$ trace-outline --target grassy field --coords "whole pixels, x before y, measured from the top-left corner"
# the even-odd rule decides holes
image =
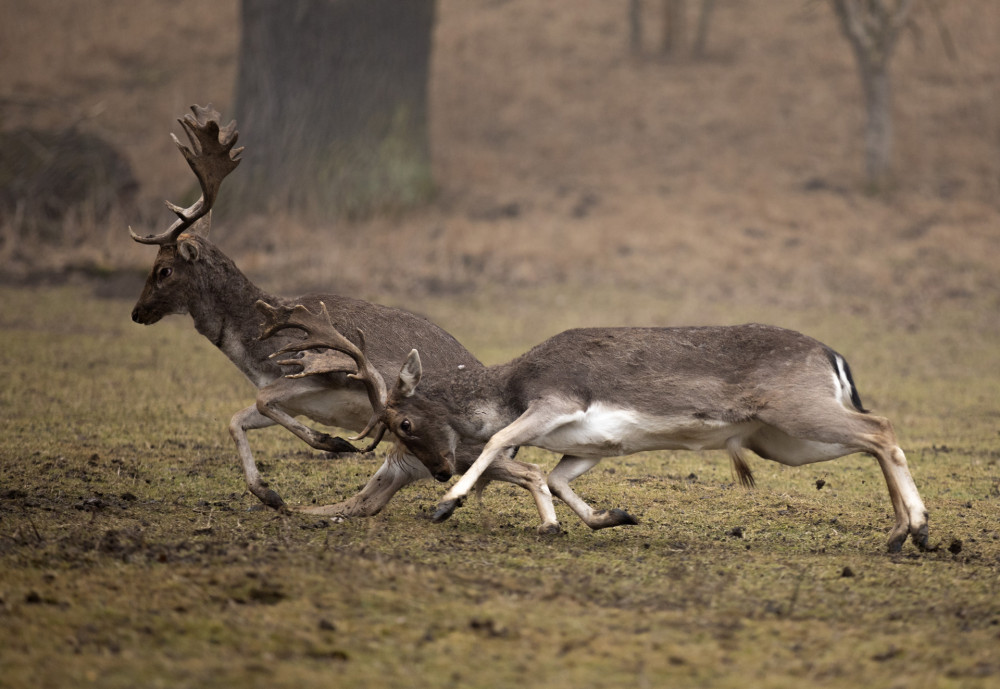
[[[806,313],[781,322],[817,335],[850,357],[865,403],[894,420],[931,517],[932,552],[884,552],[892,511],[877,464],[865,455],[794,469],[755,459],[758,488],[750,493],[736,485],[724,453],[659,452],[606,461],[576,483],[592,504],[623,507],[639,517],[639,526],[591,532],[558,504],[566,535],[546,538],[535,535],[536,512],[524,491],[496,483],[444,525],[425,518],[445,489],[429,482],[405,488],[379,516],[339,523],[260,510],[244,485],[226,429],[228,417],[252,400],[252,387],[181,317],[144,329],[129,322],[130,300],[96,298],[80,286],[42,289],[1,288],[0,426],[0,646],[4,686],[198,687],[441,686],[966,687],[993,687],[1000,678],[1000,548],[997,390],[1000,346],[976,310],[943,313],[927,328],[887,328],[882,320]],[[499,361],[571,323],[647,321],[680,305],[602,292],[566,288],[565,292],[528,293],[423,300],[419,306],[489,362]],[[263,472],[290,503],[331,502],[353,494],[381,462],[381,452],[357,459],[325,460],[279,429],[251,434]],[[778,312],[733,313],[718,305],[704,314],[705,321],[778,320]],[[551,468],[555,457],[528,449],[528,459]]]
[[[894,181],[884,195],[866,194],[861,173],[863,106],[853,55],[825,1],[718,2],[704,59],[659,55],[660,3],[646,2],[647,31],[642,54],[628,52],[627,2],[576,0],[572,9],[535,0],[439,0],[430,86],[430,126],[437,199],[414,213],[310,226],[292,217],[214,218],[213,238],[252,278],[285,295],[317,287],[410,308],[435,319],[487,363],[499,362],[568,327],[587,325],[691,325],[760,321],[802,330],[848,357],[866,406],[893,420],[930,515],[932,552],[884,552],[893,511],[876,461],[862,455],[795,469],[751,457],[758,488],[739,488],[724,453],[659,452],[606,461],[573,484],[592,505],[626,508],[641,524],[593,533],[559,503],[564,536],[536,536],[537,512],[525,491],[495,484],[440,526],[426,518],[446,488],[430,482],[407,487],[376,517],[339,523],[260,510],[246,488],[227,429],[230,416],[253,401],[252,386],[182,317],[143,329],[128,316],[154,252],[129,240],[125,227],[160,233],[173,220],[161,201],[181,201],[194,179],[167,135],[192,103],[210,103],[245,125],[246,113],[234,112],[240,2],[17,0],[0,4],[0,51],[15,68],[0,70],[0,130],[75,128],[113,143],[131,163],[140,186],[135,208],[117,209],[109,219],[69,217],[57,241],[42,241],[0,221],[0,679],[0,687],[436,687],[986,688],[1000,685],[1000,195],[1000,6],[993,0],[919,3],[893,60]],[[249,435],[266,480],[291,504],[332,503],[353,495],[382,462],[382,455],[327,460],[278,428]],[[256,155],[262,134],[241,130],[246,157]],[[556,457],[524,449],[525,457],[550,469]]]

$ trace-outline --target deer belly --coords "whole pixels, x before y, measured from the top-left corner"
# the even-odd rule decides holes
[[[304,416],[321,424],[354,430],[361,430],[371,417],[372,409],[366,393],[355,390],[325,388],[298,395],[281,406],[294,416]]]
[[[537,439],[532,444],[551,451],[573,456],[615,456],[650,450],[669,449],[701,450],[725,448],[727,439],[737,435],[744,436],[760,424],[749,422],[737,424],[685,415],[679,416],[655,416],[628,409],[612,407],[598,403],[565,418],[565,422]]]

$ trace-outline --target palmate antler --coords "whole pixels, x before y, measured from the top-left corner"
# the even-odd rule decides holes
[[[188,208],[182,208],[168,201],[165,205],[179,217],[166,232],[157,235],[139,236],[129,228],[133,240],[145,244],[163,245],[176,242],[179,235],[211,211],[223,179],[238,166],[243,147],[232,150],[238,138],[235,119],[220,129],[219,120],[221,115],[210,106],[203,107],[194,104],[191,108],[195,115],[188,114],[179,120],[191,144],[190,148],[180,142],[174,134],[170,135],[198,179],[202,192],[201,198]]]
[[[263,331],[259,339],[266,339],[284,330],[293,328],[303,330],[308,337],[289,344],[273,353],[271,358],[294,352],[302,352],[301,358],[279,360],[278,364],[300,366],[303,370],[289,377],[301,377],[332,372],[346,372],[349,377],[364,383],[374,413],[363,431],[349,440],[360,440],[375,431],[373,443],[363,451],[371,451],[383,437],[387,427],[380,421],[388,400],[387,389],[383,378],[364,353],[365,341],[363,330],[357,329],[361,343],[360,348],[348,340],[333,326],[325,303],[320,302],[321,308],[319,314],[314,314],[301,304],[293,307],[272,306],[259,299],[254,306],[264,316]]]

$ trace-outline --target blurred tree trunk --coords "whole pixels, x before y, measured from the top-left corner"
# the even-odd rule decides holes
[[[692,55],[696,58],[700,59],[704,57],[706,52],[708,36],[712,13],[715,5],[715,0],[702,0],[700,7],[696,33],[692,50]]]
[[[679,55],[684,48],[686,29],[686,17],[687,9],[685,0],[663,0],[663,31],[662,52],[666,55]]]
[[[427,92],[435,0],[242,0],[242,29],[234,115],[247,148],[241,170],[228,181],[224,204],[236,213],[261,211],[286,212],[316,220],[365,215],[379,210],[409,206],[426,200],[433,191],[427,129]]]
[[[642,13],[641,0],[629,0],[628,8],[629,30],[629,45],[630,51],[635,55],[639,55],[642,50]]]
[[[858,65],[866,109],[865,144],[865,171],[868,185],[875,191],[883,190],[889,182],[893,134],[892,125],[890,81],[888,67],[898,38],[909,19],[913,0],[831,0],[831,4],[838,19],[841,30],[850,43]]]
[[[662,54],[673,58],[682,57],[687,40],[687,0],[662,0],[662,38],[660,48]],[[701,60],[705,55],[712,14],[715,7],[715,0],[700,0],[697,23],[691,53],[694,58]],[[643,40],[643,13],[642,0],[628,0],[629,49],[632,54],[638,56],[642,54]]]

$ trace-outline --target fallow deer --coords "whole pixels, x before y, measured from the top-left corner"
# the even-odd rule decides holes
[[[377,419],[437,476],[450,472],[457,442],[486,442],[483,452],[441,500],[433,519],[443,522],[459,507],[481,474],[512,447],[535,446],[565,455],[548,476],[548,488],[594,530],[637,521],[622,509],[594,510],[568,484],[604,458],[657,449],[727,449],[743,485],[753,485],[753,476],[741,452],[747,448],[763,458],[795,467],[863,451],[875,456],[882,470],[896,515],[888,541],[889,551],[899,551],[908,534],[920,549],[927,548],[928,516],[890,422],[864,410],[845,358],[827,346],[795,331],[757,324],[717,327],[576,329],[560,333],[507,364],[453,371],[423,383],[419,350],[411,350],[390,392],[361,350],[337,331],[322,308],[317,314],[302,306],[281,314],[265,308],[269,335],[290,326],[305,330],[308,338],[279,348],[279,354],[303,350],[300,375],[358,369],[354,375],[366,383]],[[343,353],[353,360],[345,367]]]
[[[285,508],[284,500],[261,478],[248,442],[247,431],[280,424],[315,449],[336,452],[358,452],[350,442],[304,425],[294,417],[304,416],[326,425],[355,430],[364,428],[372,413],[364,386],[339,372],[296,380],[283,377],[284,369],[269,357],[277,348],[295,339],[287,336],[271,342],[261,342],[261,322],[253,304],[262,299],[278,304],[327,304],[335,322],[350,333],[359,328],[369,333],[370,355],[376,367],[387,374],[396,372],[414,342],[428,353],[429,368],[442,377],[452,369],[482,369],[482,364],[447,332],[425,319],[405,311],[332,294],[316,294],[287,299],[269,295],[252,283],[218,247],[192,230],[196,222],[206,223],[223,179],[238,166],[242,149],[233,149],[238,136],[234,122],[219,128],[219,114],[209,107],[192,106],[193,113],[179,120],[189,139],[190,147],[173,138],[200,182],[202,197],[187,209],[167,204],[179,218],[162,234],[143,237],[129,231],[135,241],[160,247],[154,265],[131,315],[136,323],[150,325],[171,314],[190,314],[197,330],[219,348],[258,389],[256,403],[234,414],[229,428],[236,445],[249,490],[266,505],[275,508]],[[373,515],[379,511],[401,487],[432,474],[398,443],[358,495],[337,504],[299,508],[303,512],[337,517]],[[527,489],[534,496],[546,524],[554,508],[542,473],[535,466],[505,458],[484,478],[511,482]],[[468,466],[481,450],[481,444],[461,444],[454,453],[458,467]]]

